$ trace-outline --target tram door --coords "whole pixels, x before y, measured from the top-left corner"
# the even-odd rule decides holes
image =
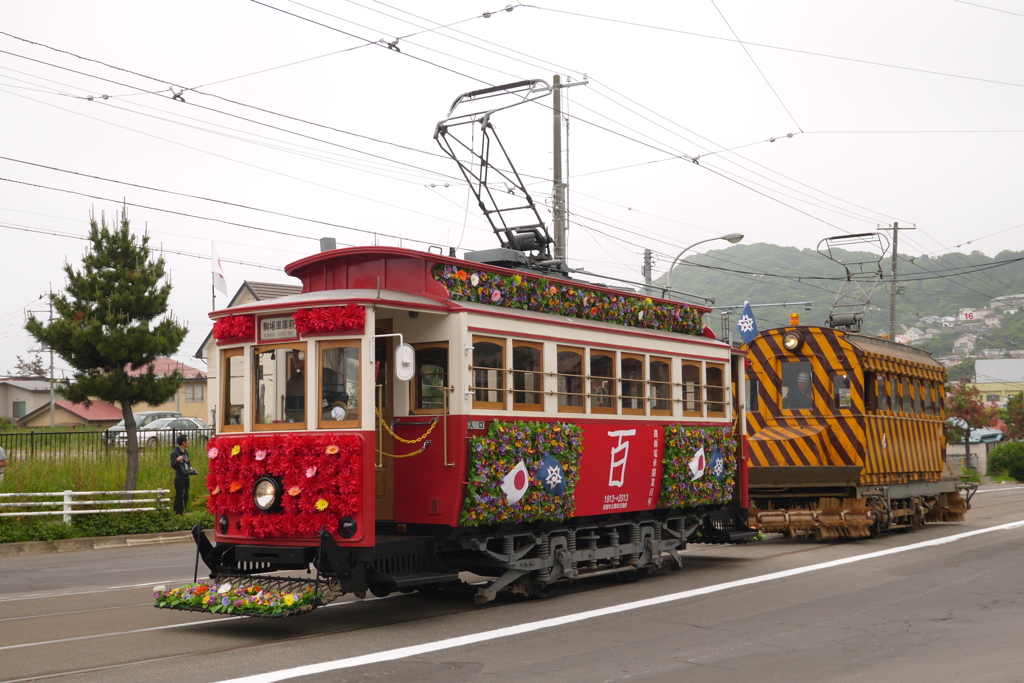
[[[375,500],[376,504],[376,519],[381,520],[394,520],[394,480],[393,459],[388,455],[394,453],[394,440],[388,429],[377,422],[378,448],[384,455],[377,453],[376,484]],[[380,414],[375,419],[390,427],[393,419],[394,393],[395,382],[392,375],[393,337],[375,339],[376,406]],[[375,334],[392,334],[392,319],[377,320]]]

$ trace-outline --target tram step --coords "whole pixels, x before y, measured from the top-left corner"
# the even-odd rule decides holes
[[[459,580],[459,574],[456,572],[426,572],[418,574],[412,574],[393,577],[396,589],[410,588],[418,586],[455,582]]]

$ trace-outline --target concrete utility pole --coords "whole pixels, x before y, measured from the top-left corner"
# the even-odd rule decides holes
[[[553,75],[553,226],[554,256],[556,260],[566,261],[565,196],[565,186],[562,173],[562,141],[561,130],[562,120],[560,88],[561,80],[559,75]]]
[[[892,236],[891,285],[890,298],[890,309],[889,340],[895,342],[896,332],[896,299],[898,291],[897,278],[897,269],[898,235],[900,230],[912,230],[917,228],[900,227],[895,220],[892,226],[880,228],[882,230],[892,230]]]
[[[644,293],[648,296],[653,296],[654,294],[652,283],[652,272],[653,268],[652,257],[652,250],[648,248],[644,250],[644,261],[642,270],[642,274],[645,284]]]

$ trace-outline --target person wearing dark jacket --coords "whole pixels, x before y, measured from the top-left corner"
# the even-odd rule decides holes
[[[190,476],[196,474],[190,463],[188,449],[189,440],[187,434],[181,434],[176,437],[176,445],[170,455],[171,466],[175,471],[174,480],[175,495],[174,502],[174,512],[179,515],[183,515],[188,503],[190,484]]]

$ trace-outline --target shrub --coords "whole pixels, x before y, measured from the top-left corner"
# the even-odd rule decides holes
[[[1007,475],[1018,481],[1024,481],[1024,442],[1010,442],[993,449],[989,454],[987,464],[988,476],[994,476]]]

